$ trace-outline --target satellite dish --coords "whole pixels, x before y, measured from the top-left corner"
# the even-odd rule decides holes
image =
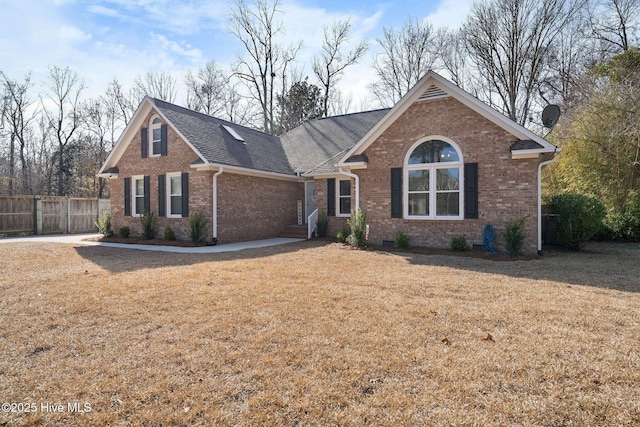
[[[542,113],[542,122],[545,127],[550,129],[554,127],[558,120],[561,113],[560,108],[556,105],[550,104],[552,105],[547,105],[544,109]]]

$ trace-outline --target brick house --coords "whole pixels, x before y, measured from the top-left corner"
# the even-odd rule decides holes
[[[115,229],[127,224],[134,232],[140,229],[139,215],[152,210],[158,214],[160,230],[169,225],[180,238],[185,238],[189,214],[201,211],[210,219],[210,237],[224,243],[273,237],[298,221],[301,201],[304,221],[318,208],[329,215],[329,233],[334,234],[345,225],[352,208],[365,210],[370,232],[369,240],[376,245],[394,238],[398,230],[408,234],[414,246],[449,247],[453,237],[465,235],[469,243],[482,243],[483,226],[490,223],[495,227],[498,247],[503,247],[501,233],[507,220],[527,216],[525,249],[529,254],[541,249],[540,202],[540,173],[543,165],[553,161],[559,149],[542,138],[512,121],[434,72],[430,72],[392,108],[313,120],[279,137],[272,136],[152,98],[145,98],[101,169],[98,176],[111,178],[112,219]]]

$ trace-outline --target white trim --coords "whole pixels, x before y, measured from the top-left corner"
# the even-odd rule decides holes
[[[556,147],[557,148],[542,150],[538,149],[516,150],[511,151],[512,159],[525,159],[538,158],[539,154],[560,152],[562,148]]]
[[[346,179],[341,179],[337,178],[335,182],[336,187],[335,190],[336,217],[351,217],[351,201],[353,195],[351,191],[352,181],[351,176]],[[349,213],[345,214],[340,211],[340,199],[342,198],[346,199],[348,197],[340,195],[340,183],[344,181],[349,183],[349,194],[350,206]]]
[[[542,254],[542,212],[541,207],[542,203],[541,198],[542,189],[541,184],[541,175],[543,166],[545,166],[554,162],[558,159],[555,155],[552,159],[545,161],[539,163],[537,170],[537,189],[538,193],[537,198],[537,206],[538,222],[537,226],[538,230],[538,236],[537,248],[538,254]]]
[[[346,153],[338,163],[342,164],[353,155],[361,154],[393,123],[415,102],[422,96],[425,91],[433,85],[441,89],[463,104],[475,111],[503,129],[522,140],[533,140],[543,147],[536,152],[540,153],[556,151],[556,147],[544,139],[522,126],[516,123],[443,77],[433,71],[429,71],[361,140],[351,149]]]
[[[212,179],[212,238],[215,243],[218,236],[217,231],[218,227],[217,202],[218,202],[217,197],[217,178],[223,173],[224,169],[223,167],[220,167],[217,172],[213,174]]]
[[[180,197],[182,197],[182,172],[174,172],[170,173],[166,173],[166,184],[165,182],[166,198],[165,202],[166,204],[166,218],[182,218],[182,211],[178,214],[172,214],[171,209],[171,177],[176,177],[180,178],[180,186],[181,184],[180,193]]]
[[[464,162],[461,149],[457,144],[448,138],[440,135],[432,135],[425,138],[421,138],[410,147],[405,155],[403,166],[403,200],[403,219],[408,220],[464,220]],[[439,169],[458,169],[459,173],[458,193],[459,195],[459,210],[458,215],[442,216],[437,216],[437,173],[431,173]],[[432,140],[441,140],[451,145],[457,152],[459,160],[454,162],[442,162],[418,164],[409,165],[408,162],[414,150],[422,144]],[[429,215],[409,215],[409,172],[418,170],[429,170],[428,209]]]
[[[143,191],[142,195],[143,201],[144,206],[144,196],[145,198],[144,189],[144,175],[135,175],[131,177],[131,187],[132,185],[131,192],[131,217],[139,217],[142,215],[136,212],[136,206],[137,208],[136,200],[138,196],[136,189],[136,181],[142,180],[143,184]]]
[[[99,170],[98,175],[103,174],[105,170],[116,166],[126,150],[139,132],[144,123],[143,120],[153,110],[167,125],[171,127],[176,134],[186,143],[203,162],[207,163],[207,159],[202,155],[178,129],[173,126],[171,122],[155,105],[152,98],[146,96],[141,102],[133,116],[125,128],[113,149]]]
[[[263,171],[257,170],[234,166],[212,163],[202,163],[192,164],[190,167],[199,171],[216,171],[223,167],[224,167],[225,171],[242,175],[252,176],[264,178],[284,180],[287,181],[302,182],[307,179],[301,176],[283,174],[274,172]]]
[[[154,114],[150,119],[147,128],[147,142],[148,146],[147,149],[148,157],[160,157],[162,150],[162,120],[158,114]],[[160,132],[160,138],[158,142],[159,144],[159,150],[156,154],[153,149],[155,141],[153,137],[153,130],[158,129]],[[153,121],[156,119],[160,120],[158,124],[153,124]]]

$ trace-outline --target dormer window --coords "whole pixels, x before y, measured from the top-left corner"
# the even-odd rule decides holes
[[[161,156],[161,142],[162,138],[161,125],[161,121],[159,117],[155,116],[151,120],[149,127],[150,141],[151,148],[150,153],[151,156]]]

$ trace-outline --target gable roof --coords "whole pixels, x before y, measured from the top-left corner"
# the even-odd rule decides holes
[[[520,140],[528,140],[538,145],[538,148],[527,148],[521,152],[521,156],[536,156],[543,153],[550,153],[560,151],[560,149],[524,127],[518,124],[451,82],[433,71],[429,71],[399,102],[395,104],[377,124],[370,129],[367,133],[354,147],[347,151],[337,165],[342,166],[348,166],[346,161],[353,156],[362,154],[377,138],[415,102],[423,101],[447,97],[452,97],[503,129],[510,133]],[[516,146],[512,151],[516,151],[520,148]]]
[[[317,119],[304,123],[280,137],[281,142],[286,155],[294,171],[308,172],[326,163],[331,159],[335,160],[326,166],[325,171],[339,171],[335,165],[340,158],[334,159],[338,154],[343,153],[352,148],[389,110],[383,109]]]
[[[184,140],[189,142],[198,152],[205,163],[233,166],[261,171],[291,175],[295,173],[288,162],[278,138],[247,127],[242,126],[201,113],[196,112],[158,99],[151,99],[159,113],[180,133]]]

